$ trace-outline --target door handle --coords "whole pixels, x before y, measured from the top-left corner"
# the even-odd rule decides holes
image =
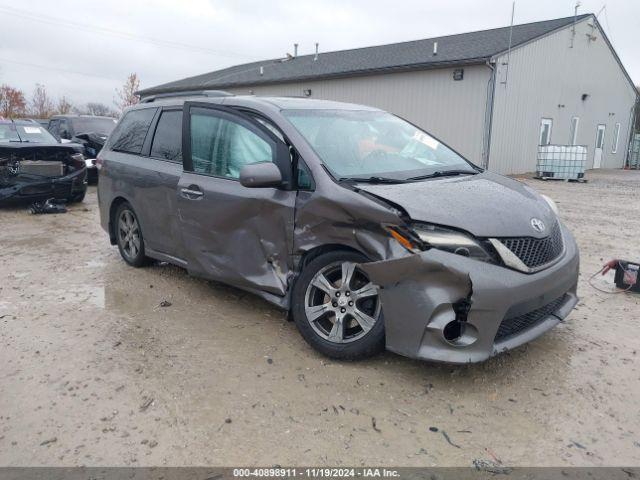
[[[194,200],[199,199],[205,194],[200,190],[198,190],[190,188],[182,188],[181,191],[182,194],[185,198]]]

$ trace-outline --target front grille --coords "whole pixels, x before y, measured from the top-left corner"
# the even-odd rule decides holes
[[[515,335],[536,325],[555,312],[565,303],[567,295],[563,296],[537,309],[525,314],[516,317],[506,318],[501,322],[495,337],[495,341],[503,340],[511,336]]]
[[[528,268],[536,268],[544,265],[556,259],[562,253],[563,247],[563,243],[560,225],[556,222],[550,234],[546,237],[541,239],[530,237],[499,238],[499,241],[521,260]]]

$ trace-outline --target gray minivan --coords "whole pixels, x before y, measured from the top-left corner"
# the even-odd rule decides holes
[[[310,99],[233,96],[216,91],[149,97],[125,113],[98,157],[100,221],[127,264],[140,268],[152,258],[184,267],[189,273],[229,284],[256,294],[289,312],[305,340],[320,352],[333,358],[356,359],[387,349],[414,358],[456,363],[477,362],[536,338],[566,317],[577,303],[578,251],[574,239],[558,217],[555,202],[516,180],[484,171],[420,128],[384,111],[364,106]]]

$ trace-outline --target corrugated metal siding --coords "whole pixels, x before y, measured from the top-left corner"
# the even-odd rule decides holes
[[[464,80],[454,81],[452,77],[453,68],[443,69],[315,81],[230,89],[231,93],[244,94],[252,92],[257,95],[292,96],[302,96],[305,89],[310,89],[314,98],[342,101],[374,106],[394,113],[418,125],[451,146],[474,163],[481,164],[487,86],[491,72],[488,67],[481,65],[464,67]]]
[[[566,144],[570,142],[570,124],[573,116],[579,116],[577,143],[588,147],[587,167],[592,168],[597,124],[606,124],[605,145],[602,157],[602,168],[618,168],[623,166],[629,137],[630,113],[635,101],[635,94],[633,90],[599,30],[595,30],[596,41],[589,41],[587,35],[593,31],[588,25],[591,19],[577,23],[573,49],[571,47],[571,27],[542,38],[511,52],[507,86],[503,85],[506,73],[506,55],[497,59],[497,74],[489,168],[500,173],[520,173],[534,171],[541,118],[553,118],[551,144]],[[616,122],[621,124],[617,153],[611,153]],[[585,101],[581,100],[582,94],[589,94]]]

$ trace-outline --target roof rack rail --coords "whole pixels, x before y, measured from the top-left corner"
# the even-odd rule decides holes
[[[232,96],[234,95],[226,91],[218,90],[198,90],[196,91],[186,91],[174,92],[166,93],[154,94],[147,96],[142,97],[140,103],[150,103],[156,100],[167,98],[186,97],[194,96],[217,97],[221,97]]]

